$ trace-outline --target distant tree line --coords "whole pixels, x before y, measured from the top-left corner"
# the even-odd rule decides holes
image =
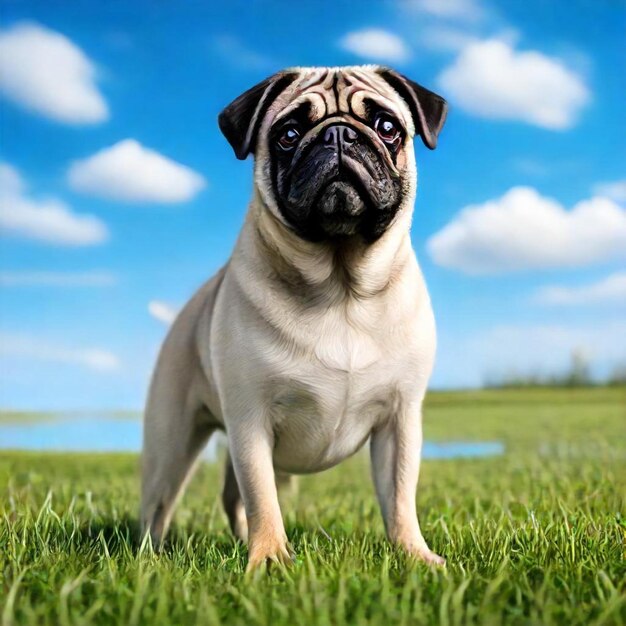
[[[619,386],[626,385],[626,363],[616,366],[605,379],[594,379],[591,374],[590,364],[584,354],[579,351],[573,351],[569,368],[560,373],[545,373],[533,372],[521,374],[517,372],[510,372],[499,377],[490,377],[486,379],[484,387],[489,388],[513,388],[536,387],[578,387],[601,386]]]

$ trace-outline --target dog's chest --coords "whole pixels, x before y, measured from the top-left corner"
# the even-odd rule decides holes
[[[352,320],[340,311],[333,311],[322,318],[319,323],[312,325],[309,331],[309,348],[320,367],[354,374],[350,379],[367,377],[367,369],[381,359],[385,350],[385,333],[366,312],[352,312]]]
[[[272,417],[275,436],[274,461],[279,469],[296,473],[318,471],[334,465],[352,454],[362,446],[374,426],[390,412],[394,397],[393,388],[365,376],[338,370],[319,370],[306,377],[282,381],[276,385],[272,401]]]
[[[357,327],[327,318],[318,333],[317,340],[311,347],[309,359],[294,358],[289,367],[273,384],[271,390],[271,411],[275,435],[274,461],[279,469],[294,472],[312,472],[330,467],[354,453],[362,446],[374,427],[389,417],[397,407],[399,391],[412,376],[410,369],[413,365],[405,353],[400,353],[385,342],[385,333],[377,333],[375,328],[365,332]]]

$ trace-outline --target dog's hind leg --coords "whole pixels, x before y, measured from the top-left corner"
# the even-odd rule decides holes
[[[142,464],[142,494],[141,515],[142,537],[149,530],[154,546],[161,543],[170,523],[175,504],[191,475],[199,454],[216,428],[216,424],[211,415],[201,404],[193,390],[193,376],[181,376],[180,370],[175,372],[176,361],[165,359],[157,367],[151,387],[144,420]]]
[[[222,269],[202,287],[177,316],[162,347],[151,383],[144,419],[142,466],[142,488],[141,525],[144,534],[149,530],[155,545],[161,542],[167,530],[176,501],[190,477],[198,456],[213,432],[221,426],[206,406],[212,401],[212,389],[208,374],[202,365],[201,355],[208,359],[210,324],[213,303],[223,276]]]
[[[245,543],[248,538],[248,528],[245,510],[243,502],[230,456],[228,454],[225,465],[225,472],[224,485],[222,495],[222,501],[229,523],[232,532],[235,537]]]

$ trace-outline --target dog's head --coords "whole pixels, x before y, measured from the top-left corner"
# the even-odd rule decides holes
[[[441,97],[390,69],[374,66],[337,68],[296,68],[277,73],[244,93],[223,110],[219,117],[219,126],[239,159],[245,159],[250,152],[256,156],[255,181],[265,205],[286,225],[307,241],[321,241],[358,235],[368,242],[375,241],[389,228],[398,213],[413,202],[416,178],[412,139],[417,133],[427,147],[434,149],[446,116],[446,103]]]

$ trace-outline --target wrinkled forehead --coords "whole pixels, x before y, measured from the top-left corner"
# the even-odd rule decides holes
[[[311,122],[316,122],[331,116],[348,115],[363,119],[367,117],[368,108],[372,105],[395,114],[412,133],[412,120],[408,107],[388,83],[373,69],[365,67],[341,67],[337,68],[308,68],[300,70],[300,76],[281,97],[275,115],[275,121],[286,119],[305,109]]]

